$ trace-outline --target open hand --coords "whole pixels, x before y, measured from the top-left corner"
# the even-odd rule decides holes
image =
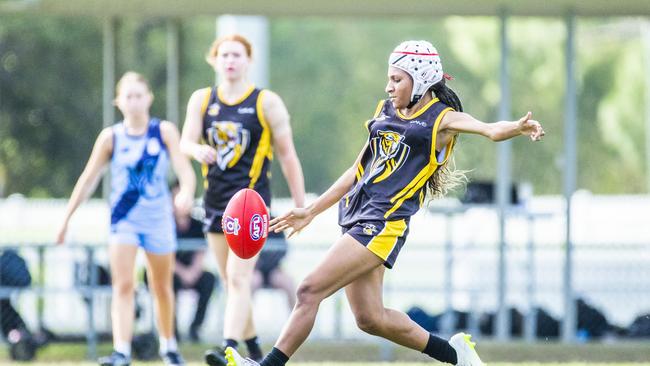
[[[292,229],[288,236],[290,237],[304,228],[311,222],[314,217],[307,208],[295,208],[287,213],[272,220],[271,219],[269,231],[280,232],[290,228]]]
[[[541,125],[538,121],[531,119],[533,113],[529,111],[526,115],[519,119],[518,124],[519,129],[522,135],[529,136],[532,141],[540,141],[545,134],[545,133]]]

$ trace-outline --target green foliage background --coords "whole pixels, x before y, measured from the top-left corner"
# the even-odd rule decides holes
[[[367,136],[362,123],[371,116],[378,100],[385,97],[386,56],[399,41],[416,38],[431,40],[441,53],[445,71],[456,78],[449,84],[460,96],[467,112],[484,121],[496,120],[499,98],[499,19],[450,17],[428,19],[274,18],[271,22],[271,88],[282,96],[291,114],[296,146],[305,171],[307,191],[322,193],[354,159]],[[101,124],[102,39],[101,24],[97,19],[15,16],[0,18],[0,197],[19,192],[31,197],[67,197],[85,163]],[[579,187],[603,194],[645,192],[644,100],[644,63],[639,35],[633,32],[636,19],[579,19],[577,60],[579,101]],[[565,72],[565,26],[560,18],[512,18],[508,24],[511,44],[512,118],[517,118],[530,109],[548,133],[543,143],[533,144],[521,137],[513,142],[513,174],[515,181],[531,181],[537,194],[561,193]],[[121,20],[118,35],[118,74],[132,69],[146,74],[156,95],[152,114],[165,117],[166,20],[130,18]],[[215,76],[203,57],[215,34],[215,20],[211,16],[183,20],[182,27],[181,74],[181,116],[191,91],[212,84]],[[471,179],[494,179],[497,145],[477,136],[462,136],[455,154],[458,169],[471,169]],[[289,193],[276,163],[272,188],[278,197]]]

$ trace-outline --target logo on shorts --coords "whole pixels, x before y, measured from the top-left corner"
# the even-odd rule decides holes
[[[363,226],[363,233],[370,236],[375,234],[378,230],[374,224],[365,223],[361,226]]]
[[[256,241],[266,236],[266,231],[268,223],[267,215],[262,216],[258,214],[252,216],[250,223],[250,238]]]
[[[241,228],[240,224],[238,219],[229,216],[225,216],[223,219],[223,229],[226,234],[231,234],[238,235],[238,233]]]

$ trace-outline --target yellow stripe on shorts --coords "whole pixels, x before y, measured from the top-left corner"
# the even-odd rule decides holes
[[[384,260],[386,260],[396,245],[399,238],[403,236],[407,228],[406,219],[391,221],[387,221],[382,231],[375,237],[371,240],[367,246],[368,249]]]

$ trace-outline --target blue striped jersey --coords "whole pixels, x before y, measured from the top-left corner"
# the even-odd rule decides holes
[[[138,136],[129,135],[122,122],[116,124],[112,127],[113,137],[113,149],[110,166],[111,178],[111,192],[110,196],[111,214],[111,224],[115,224],[122,220],[128,220],[138,227],[143,229],[154,228],[170,221],[173,217],[170,195],[167,182],[167,177],[169,162],[168,152],[161,136],[159,119],[151,117],[146,134]]]

